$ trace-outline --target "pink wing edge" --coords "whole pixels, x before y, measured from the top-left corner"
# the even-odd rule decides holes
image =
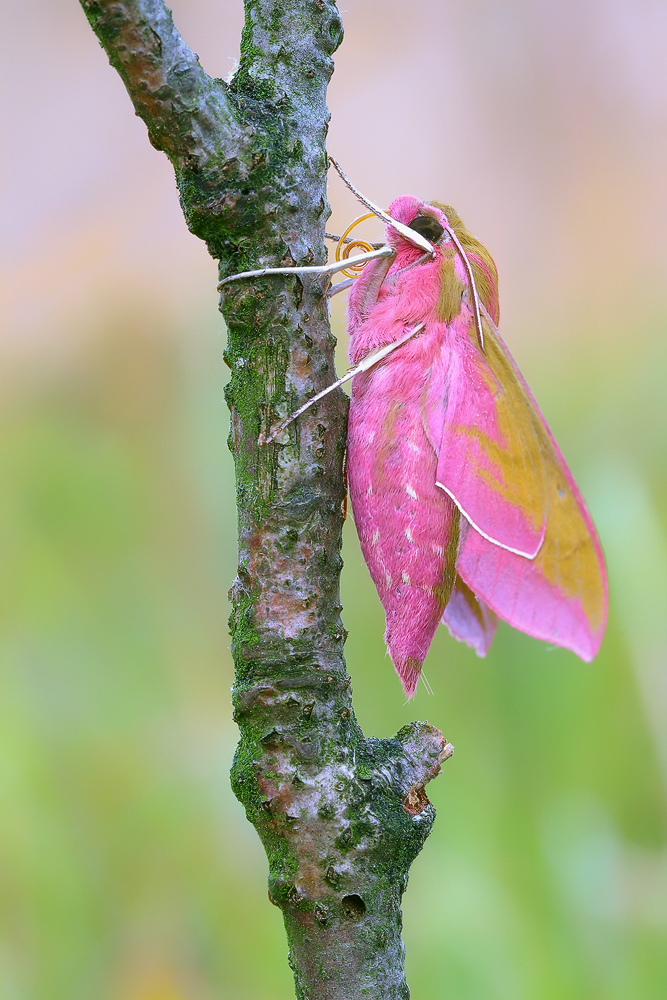
[[[590,662],[597,654],[603,639],[608,615],[608,583],[604,554],[590,513],[551,430],[535,398],[497,327],[485,308],[480,304],[484,315],[512,367],[514,372],[543,426],[593,542],[602,581],[604,598],[603,616],[599,630],[595,633],[587,626],[580,630],[585,633],[579,640],[568,643],[559,640],[553,634],[538,627],[519,626],[520,630],[534,638],[568,648],[586,662]],[[528,570],[533,564],[532,560],[514,553],[508,548],[479,532],[470,524],[469,533],[475,533],[478,550],[482,551],[488,547],[502,563],[515,563],[516,570]],[[461,625],[453,627],[446,619],[448,609],[444,611],[442,620],[454,636],[476,649],[478,655],[485,656],[496,628],[494,627],[487,642],[488,629],[470,638],[466,638],[467,630]],[[486,607],[511,625],[506,611],[501,611],[494,601],[486,597],[477,599],[482,608]],[[476,594],[474,575],[459,566],[457,561],[457,569],[466,585]],[[462,538],[459,560],[466,546],[466,538]]]
[[[458,574],[450,598],[440,620],[448,629],[453,638],[464,643],[474,650],[478,657],[485,657],[490,647],[498,625],[498,617],[485,602],[476,597]]]

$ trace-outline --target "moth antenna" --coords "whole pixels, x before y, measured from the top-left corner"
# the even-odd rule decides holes
[[[344,383],[360,373],[369,369],[398,348],[418,333],[424,328],[424,323],[420,323],[398,340],[382,348],[374,354],[367,357],[359,364],[329,386],[311,398],[288,418],[283,421],[268,435],[260,434],[258,444],[263,446],[271,442],[296,419],[314,404]]]
[[[333,156],[329,155],[328,159],[334,167],[345,184],[360,202],[386,223],[392,226],[406,239],[411,243],[429,254],[431,259],[436,255],[431,243],[420,234],[394,219],[374,203],[365,197],[352,183]]]
[[[497,336],[500,336],[499,330],[495,322],[486,308],[480,300],[480,308],[483,315],[489,324],[493,333]]]
[[[470,284],[473,306],[473,312],[479,347],[483,354],[485,354],[484,339],[480,308],[481,303],[478,294],[471,264],[458,238],[453,230],[448,226],[444,227],[450,236],[466,270]]]
[[[401,223],[394,219],[362,194],[351,181],[335,158],[329,154],[328,158],[345,184],[359,201],[385,222],[391,225],[413,244],[426,251],[431,259],[435,256],[435,252],[431,244],[422,236]],[[471,265],[467,256],[456,234],[449,226],[445,226],[464,265],[469,279],[473,304],[473,312],[478,341],[481,352],[485,353],[483,329],[481,319],[480,302]]]

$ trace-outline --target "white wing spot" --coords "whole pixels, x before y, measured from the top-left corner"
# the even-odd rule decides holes
[[[385,576],[386,580],[386,583],[387,587],[391,587],[392,583],[392,578],[390,573],[386,572]]]
[[[404,584],[408,585],[412,584],[409,576],[406,572],[402,572],[402,580]]]
[[[406,492],[411,498],[416,499],[417,499],[417,494],[413,487],[409,484],[408,485],[407,483],[405,488]]]
[[[414,539],[412,534],[410,528],[406,528],[405,530],[405,534],[407,538],[410,542],[414,544]]]
[[[443,556],[445,551],[443,546],[433,544],[435,545],[432,546],[433,551],[437,554],[441,556]]]
[[[367,496],[371,496],[373,492],[373,488],[372,485],[369,485],[367,489],[366,494]]]
[[[380,533],[379,529],[376,529],[373,535],[372,540],[372,544],[375,545],[377,544],[380,538]]]
[[[418,454],[421,454],[421,448],[416,444],[412,441],[408,440],[407,444],[410,449]]]

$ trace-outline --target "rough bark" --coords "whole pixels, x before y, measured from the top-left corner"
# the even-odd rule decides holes
[[[229,332],[226,360],[232,372],[227,394],[231,415],[230,445],[236,464],[239,543],[238,576],[232,588],[231,630],[236,671],[234,705],[241,736],[232,770],[232,786],[264,843],[269,863],[269,896],[283,911],[298,998],[324,1000],[408,997],[404,975],[400,904],[410,866],[429,832],[435,815],[423,789],[452,750],[437,730],[425,722],[408,725],[392,739],[366,739],[355,720],[343,655],[344,638],[339,597],[346,398],[340,389],[309,410],[273,444],[260,448],[257,436],[334,379],[334,341],[329,326],[324,278],[272,276],[226,284],[220,302]],[[149,138],[173,163],[186,223],[220,263],[220,277],[257,267],[325,262],[324,229],[329,210],[326,198],[327,84],[333,69],[332,55],[342,39],[342,22],[333,0],[246,0],[240,67],[230,84],[209,77],[175,29],[171,14],[160,0],[81,0],[83,9],[149,131]]]

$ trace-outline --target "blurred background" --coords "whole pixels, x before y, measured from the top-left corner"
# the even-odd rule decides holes
[[[237,733],[231,720],[227,590],[235,571],[234,489],[223,398],[225,333],[216,308],[216,265],[183,224],[169,163],[150,143],[75,0],[5,0],[3,14],[3,326],[0,361],[0,1000],[290,1000],[293,990],[280,914],[267,903],[265,855],[229,788],[228,771]],[[602,652],[590,665],[502,626],[486,661],[439,631],[424,669],[434,690],[407,704],[382,647],[383,617],[348,518],[342,588],[356,710],[367,735],[387,736],[414,718],[429,718],[456,746],[456,755],[429,790],[440,817],[415,866],[404,906],[408,974],[414,1000],[653,1000],[667,995],[667,8],[661,0],[364,0],[349,0],[330,93],[330,147],[363,192],[385,206],[402,192],[450,202],[494,255],[501,274],[502,331],[530,383],[589,502],[608,556],[612,615]],[[210,74],[227,77],[238,55],[242,0],[175,0],[176,23]],[[339,232],[361,210],[332,175],[330,230]],[[335,303],[334,318],[344,368],[343,303]]]

